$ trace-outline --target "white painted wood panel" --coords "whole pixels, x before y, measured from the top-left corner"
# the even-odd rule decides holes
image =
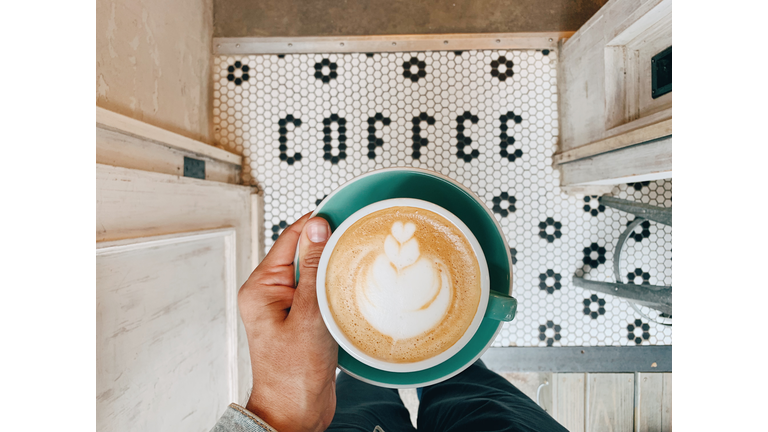
[[[238,402],[236,282],[235,278],[236,264],[235,229],[224,229],[101,243],[97,245],[97,429],[101,431],[158,430],[207,431],[230,402]]]
[[[235,286],[241,286],[253,270],[251,258],[251,213],[253,188],[209,181],[96,164],[97,186],[96,241],[100,242],[229,227],[235,229],[236,267]],[[244,327],[238,317],[237,325],[238,335],[237,352],[239,401],[244,402],[251,382],[250,360]]]
[[[622,374],[587,374],[586,432],[616,432],[631,431],[633,427],[634,409],[634,374],[630,373]]]
[[[585,432],[585,418],[586,406],[585,404],[586,374],[582,373],[553,374],[553,399],[552,416],[556,420],[571,432]]]

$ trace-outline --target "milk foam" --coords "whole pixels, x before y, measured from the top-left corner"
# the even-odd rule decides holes
[[[481,296],[480,267],[470,244],[458,228],[438,214],[420,208],[401,206],[377,211],[362,218],[348,228],[335,245],[327,266],[325,285],[329,308],[338,327],[354,346],[366,354],[385,361],[398,363],[415,362],[433,357],[447,349],[460,339],[474,318]]]
[[[413,337],[432,329],[440,323],[450,305],[452,289],[447,266],[438,258],[421,257],[418,240],[413,237],[416,230],[415,223],[397,221],[392,225],[391,234],[385,238],[383,247],[384,253],[378,255],[370,267],[362,272],[363,278],[356,283],[358,309],[373,328],[395,340]]]

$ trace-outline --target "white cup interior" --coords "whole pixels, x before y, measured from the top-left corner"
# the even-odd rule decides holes
[[[466,225],[457,217],[444,208],[424,200],[401,198],[378,201],[359,210],[349,217],[333,232],[324,249],[318,266],[317,281],[316,285],[318,302],[322,317],[332,336],[343,349],[353,357],[363,363],[376,369],[393,372],[413,372],[423,370],[437,365],[450,358],[462,349],[472,338],[482,322],[488,303],[490,287],[489,274],[486,259],[478,241]],[[477,311],[470,325],[462,337],[452,346],[440,354],[422,361],[407,363],[398,363],[388,362],[369,356],[354,346],[337,325],[330,311],[325,287],[326,273],[328,262],[337,243],[345,231],[353,224],[363,217],[380,210],[399,206],[416,207],[434,212],[445,218],[458,228],[469,242],[479,265],[481,276],[481,296]]]

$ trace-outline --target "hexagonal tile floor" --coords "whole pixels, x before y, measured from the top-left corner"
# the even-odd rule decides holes
[[[245,156],[244,180],[264,190],[266,250],[288,224],[312,209],[337,186],[369,170],[395,166],[411,166],[434,170],[458,180],[483,198],[503,227],[514,258],[514,293],[520,303],[517,319],[505,325],[493,346],[583,346],[671,344],[670,319],[644,307],[635,307],[620,299],[571,286],[573,274],[596,280],[613,281],[612,256],[618,237],[633,216],[601,206],[594,197],[574,198],[559,189],[559,173],[551,167],[558,136],[556,53],[547,50],[488,51],[305,55],[223,56],[214,59],[214,124],[217,143]],[[650,223],[637,227],[627,246],[621,267],[623,282],[671,285],[671,227]],[[618,185],[611,195],[656,205],[671,206],[671,180]]]

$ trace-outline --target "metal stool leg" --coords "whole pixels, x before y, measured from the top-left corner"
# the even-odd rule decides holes
[[[620,262],[622,250],[627,239],[634,228],[647,219],[670,226],[672,225],[672,209],[652,206],[611,197],[602,197],[598,200],[604,205],[633,214],[637,216],[627,227],[619,238],[614,254],[614,274],[617,282],[603,282],[587,280],[574,275],[572,281],[574,285],[586,289],[620,297],[640,305],[646,306],[671,315],[672,311],[672,286],[643,285],[627,284],[621,282]]]
[[[645,219],[666,225],[672,226],[672,207],[659,207],[635,202],[607,196],[599,197],[599,203],[612,208],[626,212]]]

